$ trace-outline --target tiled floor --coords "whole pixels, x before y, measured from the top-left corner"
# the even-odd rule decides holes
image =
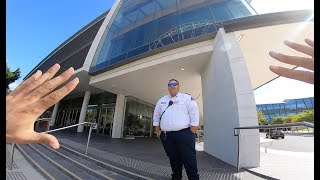
[[[113,139],[109,137],[92,134],[88,150],[88,154],[102,160],[119,166],[128,170],[143,174],[150,177],[150,176],[157,179],[169,179],[171,176],[171,170],[168,157],[166,155],[162,147],[160,140],[156,138],[117,139]],[[258,177],[242,171],[238,173],[235,167],[228,164],[202,151],[197,151],[197,157],[198,167],[201,180],[202,179],[217,179],[221,178],[226,179],[243,179],[244,176],[252,178],[249,179],[262,179]],[[75,148],[79,151],[85,152],[88,135],[84,133],[77,133],[65,131],[63,132],[54,133],[62,144]],[[184,172],[184,180],[186,176]]]
[[[11,160],[10,162],[11,146],[12,148],[11,144],[7,144],[6,147],[6,180],[41,180],[46,179],[29,163],[28,162],[17,149],[15,149],[14,154],[14,159],[13,163],[12,170],[9,169]]]

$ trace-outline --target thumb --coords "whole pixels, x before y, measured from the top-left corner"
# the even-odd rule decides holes
[[[38,143],[46,144],[46,145],[50,146],[55,149],[57,149],[61,146],[60,145],[57,139],[52,135],[48,134],[38,133],[37,135]]]

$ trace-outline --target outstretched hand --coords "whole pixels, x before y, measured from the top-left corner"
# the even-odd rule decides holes
[[[6,141],[20,144],[35,143],[42,143],[50,146],[55,149],[58,149],[60,145],[57,139],[53,135],[34,132],[34,124],[37,118],[47,109],[59,101],[73,90],[80,81],[77,77],[59,89],[54,90],[60,85],[68,80],[73,75],[74,71],[72,67],[67,70],[57,77],[53,78],[60,68],[60,64],[56,64],[43,74],[39,70],[34,74],[19,85],[16,89],[6,96]]]
[[[288,41],[284,41],[284,44],[291,48],[295,50],[303,53],[310,56],[311,57],[304,57],[294,56],[284,55],[284,54],[271,51],[269,53],[270,56],[282,62],[293,65],[303,67],[312,71],[310,71],[290,69],[272,65],[269,67],[271,71],[281,76],[302,81],[307,83],[314,84],[314,41],[311,40],[307,38],[306,37],[305,42],[309,45],[304,45]]]

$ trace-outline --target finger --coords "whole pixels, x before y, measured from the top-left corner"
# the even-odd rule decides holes
[[[314,48],[309,46],[303,45],[296,43],[286,40],[285,42],[284,40],[284,44],[288,46],[289,47],[290,47],[295,50],[311,56],[314,57]]]
[[[10,96],[12,96],[16,98],[16,99],[20,99],[22,97],[27,93],[29,92],[26,92],[26,87],[33,83],[36,80],[42,75],[42,72],[39,70],[31,76],[29,78],[24,81],[10,93]]]
[[[282,67],[270,65],[272,66],[269,67],[271,71],[281,76],[301,81],[312,84],[314,84],[314,73],[309,71],[297,70],[284,68]]]
[[[50,107],[55,104],[68,94],[76,87],[79,82],[79,80],[80,79],[76,78],[74,79],[64,86],[57,90],[44,97],[34,104],[34,107],[33,105],[34,111],[32,111],[36,114],[42,114],[44,110],[48,109]]]
[[[36,133],[34,138],[36,143],[40,143],[45,144],[52,147],[52,148],[57,149],[61,146],[60,145],[57,139],[53,135],[40,133]]]
[[[314,47],[314,41],[308,38],[306,38],[305,41],[309,46]]]
[[[25,93],[29,93],[32,92],[32,91],[40,86],[45,82],[49,80],[57,73],[60,68],[60,65],[58,64],[56,64],[53,66],[45,73],[40,77],[34,81],[34,82],[25,87]]]
[[[282,62],[293,65],[303,67],[310,70],[314,70],[314,60],[313,60],[310,58],[303,57],[293,56],[284,55],[284,54],[271,51],[270,50],[269,55],[272,57]]]
[[[44,96],[51,92],[61,84],[65,82],[73,75],[74,71],[75,70],[71,67],[60,75],[51,80],[46,82],[32,92],[24,101],[26,101],[29,103],[33,103],[37,101]]]

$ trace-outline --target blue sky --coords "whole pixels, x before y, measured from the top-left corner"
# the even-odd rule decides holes
[[[6,62],[12,71],[19,67],[21,71],[21,78],[10,86],[13,90],[31,70],[43,59],[57,47],[80,29],[97,17],[112,7],[115,0],[56,0],[52,1],[44,0],[30,0],[26,1],[20,0],[6,0]],[[254,91],[256,101],[257,105],[263,103],[280,102],[284,99],[306,97],[313,97],[314,91],[312,85],[281,77],[262,87]],[[252,0],[252,6],[262,14],[277,11],[300,9],[306,9],[313,8],[313,0],[308,0],[304,1],[298,0]],[[279,4],[275,10],[274,4]]]
[[[19,67],[21,71],[21,77],[18,81],[19,84],[25,76],[45,57],[57,47],[75,33],[87,24],[100,15],[112,7],[114,0],[55,0],[51,1],[47,0],[29,0],[25,1],[17,0],[6,0],[6,60],[12,71]]]

